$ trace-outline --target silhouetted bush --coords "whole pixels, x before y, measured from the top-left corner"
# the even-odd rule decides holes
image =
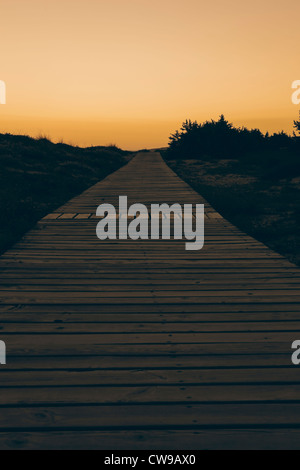
[[[288,150],[292,155],[299,154],[300,149],[299,140],[294,134],[293,138],[284,132],[276,133],[272,135],[264,134],[258,129],[247,129],[246,127],[236,128],[221,115],[218,121],[211,120],[200,124],[196,121],[186,120],[183,124],[180,130],[171,135],[169,139],[169,146],[164,155],[166,159],[198,159],[202,160],[231,158],[232,159],[242,159],[248,154],[253,154],[253,152],[264,152],[282,150]],[[295,122],[295,128],[300,129],[300,122]]]

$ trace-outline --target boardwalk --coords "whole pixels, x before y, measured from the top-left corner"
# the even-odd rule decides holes
[[[291,364],[291,343],[300,337],[299,301],[300,269],[234,227],[206,204],[205,248],[201,251],[184,251],[185,241],[98,241],[95,231],[97,222],[95,212],[98,205],[105,202],[118,206],[118,195],[127,195],[130,203],[204,203],[203,199],[167,167],[158,153],[144,153],[138,155],[127,165],[45,218],[14,247],[0,258],[1,278],[0,292],[1,338],[7,345],[7,366],[0,366],[0,448],[38,449],[42,448],[135,449],[300,448],[300,369]]]

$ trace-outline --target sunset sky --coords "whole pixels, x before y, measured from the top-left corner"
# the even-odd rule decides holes
[[[7,83],[7,105],[0,105],[0,132],[23,133],[32,135],[45,134],[55,140],[63,139],[67,142],[80,145],[103,145],[114,143],[126,149],[166,146],[169,135],[187,118],[202,120],[215,119],[222,113],[234,124],[260,128],[264,131],[292,130],[292,122],[298,115],[298,107],[291,103],[292,81],[300,79],[299,58],[300,30],[300,0],[217,0],[211,1],[189,0],[1,0],[1,50],[0,79]]]

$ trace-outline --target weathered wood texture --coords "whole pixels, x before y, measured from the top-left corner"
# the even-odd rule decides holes
[[[138,155],[127,165],[46,217],[15,246],[0,258],[0,296],[1,339],[7,343],[7,366],[0,366],[0,448],[5,449],[223,449],[296,449],[300,448],[300,370],[291,363],[291,343],[300,337],[299,294],[300,270],[281,256],[228,223],[198,194],[172,172],[157,153],[144,153]],[[98,241],[95,231],[97,222],[95,214],[98,205],[105,202],[117,205],[119,195],[127,195],[130,203],[205,203],[205,248],[200,251],[185,251],[185,241]]]

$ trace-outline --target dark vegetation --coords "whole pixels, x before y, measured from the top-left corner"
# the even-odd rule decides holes
[[[267,157],[276,159],[274,152],[281,152],[280,156],[283,156],[282,151],[285,151],[284,155],[294,159],[300,152],[300,140],[295,133],[292,137],[283,132],[271,134],[264,134],[258,129],[236,128],[221,115],[218,121],[207,121],[202,124],[195,121],[186,120],[183,124],[181,129],[170,136],[170,144],[164,156],[168,159],[181,159],[192,158],[205,160],[231,158],[241,159],[250,154],[257,152],[265,154]],[[300,121],[294,121],[294,126],[300,133]],[[289,162],[293,165],[297,162]],[[300,167],[298,163],[298,171],[300,171]]]
[[[186,121],[180,130],[171,135],[169,147],[163,154],[170,166],[185,180],[200,193],[225,217],[238,227],[260,240],[295,263],[300,264],[300,138],[294,133],[291,137],[283,132],[271,135],[261,133],[258,129],[234,128],[222,115],[219,120],[201,123]],[[300,133],[300,121],[294,121],[295,131]]]
[[[54,210],[72,197],[78,194],[116,170],[128,161],[129,153],[121,150],[115,146],[83,148],[71,146],[63,143],[55,144],[46,138],[35,139],[25,136],[16,136],[8,134],[0,134],[0,252],[2,252],[15,242],[43,216]]]

